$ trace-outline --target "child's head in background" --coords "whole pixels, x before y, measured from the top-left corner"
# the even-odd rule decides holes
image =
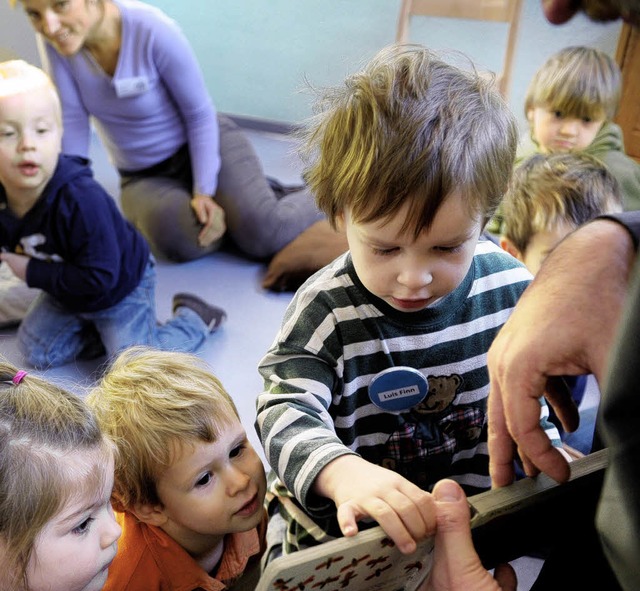
[[[21,60],[0,62],[0,183],[4,188],[8,198],[10,207],[16,203],[20,205],[24,202],[30,203],[39,197],[55,171],[61,149],[62,131],[61,106],[55,87],[44,71]]]
[[[87,400],[96,413],[101,428],[117,447],[113,500],[115,509],[134,513],[142,522],[159,527],[194,556],[202,555],[219,545],[228,533],[247,531],[257,526],[262,519],[266,484],[263,464],[248,440],[233,401],[203,361],[195,355],[137,347],[127,350],[117,358]]]
[[[536,73],[529,85],[525,99],[525,113],[529,122],[532,137],[542,153],[566,152],[585,149],[592,143],[604,122],[612,120],[618,108],[621,90],[621,72],[614,59],[600,50],[579,46],[565,48],[550,57]]]
[[[545,258],[564,237],[581,225],[602,214],[622,211],[622,202],[618,182],[599,161],[585,154],[572,153],[562,154],[539,154],[529,157],[515,170],[512,184],[503,201],[503,219],[501,247],[523,262],[532,273],[536,274]]]
[[[393,46],[384,49],[360,72],[349,77],[344,85],[327,92],[318,104],[318,113],[303,133],[308,166],[304,175],[320,206],[334,225],[345,229],[357,274],[367,289],[397,309],[408,312],[426,307],[456,288],[468,270],[481,229],[502,198],[511,175],[517,142],[517,128],[514,118],[491,82],[472,72],[466,72],[443,61],[422,46]]]
[[[108,567],[115,555],[121,530],[114,518],[110,502],[113,483],[113,447],[102,435],[94,415],[79,397],[32,375],[28,375],[5,362],[0,362],[0,557],[1,589],[15,591],[100,591],[106,579]]]

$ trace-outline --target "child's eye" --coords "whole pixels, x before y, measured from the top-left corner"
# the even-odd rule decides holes
[[[589,117],[583,117],[582,120],[584,123],[588,123],[587,124],[592,122],[592,119]]]
[[[68,0],[59,0],[54,4],[54,8],[56,12],[62,12],[68,8],[69,2]]]
[[[240,456],[246,447],[246,443],[242,443],[242,444],[232,449],[230,453],[230,457],[233,458]]]
[[[553,112],[554,116],[558,119],[562,119],[564,116],[562,111],[557,110]]]
[[[445,253],[451,254],[459,252],[462,248],[462,245],[457,245],[455,246],[439,246],[434,248],[439,251]]]
[[[389,248],[385,249],[372,247],[372,251],[375,255],[380,256],[387,256],[392,254],[398,250],[398,248]]]
[[[0,131],[0,136],[3,137],[11,137],[15,135],[15,132],[12,130],[4,130]]]
[[[36,130],[36,131],[38,135],[43,135],[47,133],[48,133],[49,129],[47,128],[40,128]]]
[[[201,487],[205,486],[211,482],[212,478],[212,476],[210,472],[206,472],[196,483],[196,487]]]
[[[72,529],[72,533],[79,535],[83,535],[87,533],[90,529],[91,524],[94,520],[94,517],[89,517]]]

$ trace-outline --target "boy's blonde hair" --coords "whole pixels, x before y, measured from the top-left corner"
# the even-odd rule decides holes
[[[216,442],[222,428],[239,418],[235,405],[219,381],[200,358],[191,354],[156,350],[143,347],[136,347],[126,350],[117,357],[99,384],[88,394],[87,403],[94,409],[103,432],[114,442],[117,449],[113,498],[114,506],[119,510],[130,510],[137,504],[159,504],[156,482],[172,461],[179,446],[204,442]]]
[[[621,92],[621,72],[614,59],[602,51],[588,47],[575,46],[565,48],[550,57],[535,74],[530,83],[525,98],[525,114],[528,116],[530,110],[538,107],[553,111],[558,111],[569,117],[612,120],[618,108]]]
[[[354,221],[366,223],[392,216],[409,202],[409,213],[404,229],[417,235],[431,224],[443,200],[454,191],[460,191],[468,201],[470,214],[483,218],[490,217],[505,192],[512,170],[517,142],[517,127],[513,116],[492,82],[483,78],[474,71],[466,72],[437,58],[432,52],[419,45],[394,45],[381,50],[362,71],[348,78],[343,86],[327,91],[316,104],[317,114],[301,132],[303,143],[302,153],[308,164],[304,175],[320,206],[334,225],[338,216],[348,208]]]
[[[41,69],[28,63],[23,60],[10,60],[8,61],[0,62],[0,99],[17,95],[28,93],[32,93],[47,92],[50,96],[55,105],[58,121],[61,121],[61,105],[58,93],[50,77]]]
[[[622,199],[618,183],[605,166],[593,157],[579,153],[557,153],[547,155],[537,154],[526,159],[515,171],[511,186],[505,197],[502,209],[504,217],[502,233],[521,253],[525,252],[533,236],[540,232],[554,230],[561,222],[575,228],[602,214],[622,211]]]
[[[65,458],[76,452],[95,453],[100,465],[104,464],[112,449],[101,433],[94,415],[89,408],[78,396],[32,375],[26,375],[10,364],[0,359],[0,540],[3,550],[0,557],[0,577],[11,582],[8,588],[26,588],[26,571],[37,535],[48,522],[74,497],[85,492],[88,486],[96,485],[95,474],[78,475],[74,465]]]

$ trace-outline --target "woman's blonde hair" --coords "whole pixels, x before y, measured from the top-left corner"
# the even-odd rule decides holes
[[[490,217],[504,194],[512,171],[517,141],[517,127],[514,117],[492,82],[473,71],[465,71],[440,59],[420,45],[393,45],[380,51],[362,71],[349,77],[342,86],[324,91],[316,106],[316,114],[300,132],[303,143],[302,154],[307,164],[304,175],[321,208],[332,223],[348,208],[354,221],[365,223],[389,217],[409,202],[406,230],[417,235],[431,224],[441,204],[452,192],[459,191],[467,201],[470,213],[481,218]]]
[[[621,72],[614,59],[604,52],[590,47],[575,46],[565,48],[550,57],[536,73],[529,84],[525,98],[525,114],[528,116],[530,110],[538,107],[560,112],[565,116],[581,118],[612,120],[618,108],[621,90]]]
[[[144,347],[133,347],[120,354],[110,367],[99,384],[90,393],[86,401],[94,410],[102,430],[117,447],[113,501],[118,510],[132,509],[136,504],[159,504],[156,486],[157,479],[171,463],[178,445],[200,442],[216,442],[222,427],[239,418],[235,405],[219,381],[200,358],[192,354],[156,350]]]
[[[5,361],[0,359],[0,537],[2,552],[0,559],[0,576],[10,579],[15,588],[26,587],[26,571],[38,532],[76,495],[83,492],[88,480],[95,484],[95,477],[80,478],[65,458],[73,452],[111,453],[111,448],[102,435],[94,415],[81,398],[32,374],[27,375]]]

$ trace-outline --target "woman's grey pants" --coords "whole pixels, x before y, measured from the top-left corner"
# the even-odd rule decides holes
[[[325,217],[317,208],[310,192],[306,189],[289,193],[278,199],[266,178],[260,162],[249,140],[235,123],[226,117],[219,115],[221,168],[218,177],[218,187],[214,199],[225,211],[227,234],[242,251],[250,257],[262,259],[272,256],[312,224]],[[176,261],[188,261],[205,255],[217,249],[221,242],[215,243],[206,248],[199,247],[197,238],[201,228],[190,205],[192,194],[191,165],[188,150],[184,148],[162,165],[161,169],[154,167],[153,176],[133,173],[121,173],[121,204],[124,214],[144,235],[156,256]]]

